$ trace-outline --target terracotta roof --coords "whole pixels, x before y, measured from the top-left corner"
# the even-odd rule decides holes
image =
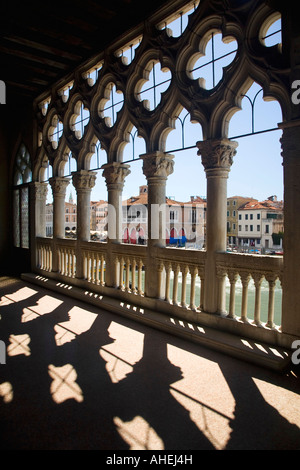
[[[261,201],[263,202],[255,201],[250,201],[240,206],[238,210],[264,210],[262,209],[268,210],[272,210],[277,211],[282,210],[282,207],[276,205],[275,206],[273,202],[268,200],[269,201]]]
[[[123,201],[121,205],[128,205],[126,206],[135,205],[147,205],[148,203],[148,195],[147,193],[143,193],[137,196],[133,196],[128,199]],[[166,204],[169,206],[175,205],[178,206],[189,205],[206,204],[206,203],[203,199],[199,197],[195,197],[194,201],[190,201],[186,202],[178,201],[166,197]]]

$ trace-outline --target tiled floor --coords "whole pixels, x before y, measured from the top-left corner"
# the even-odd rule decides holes
[[[229,357],[143,325],[23,281],[1,278],[0,283],[0,339],[6,347],[6,364],[0,364],[0,414],[1,430],[0,449],[21,449],[162,450],[219,450],[300,449],[300,380],[296,371],[283,375]]]

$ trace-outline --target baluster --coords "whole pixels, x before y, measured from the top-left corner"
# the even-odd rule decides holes
[[[165,267],[166,271],[166,278],[165,295],[165,300],[170,303],[170,279],[171,267],[170,263],[167,263]]]
[[[52,271],[52,250],[49,246],[49,271]]]
[[[181,270],[182,272],[182,285],[181,302],[181,306],[185,308],[186,308],[186,291],[187,275],[189,270],[187,266],[185,266],[187,265],[183,266]]]
[[[157,270],[158,280],[158,298],[163,300],[164,296],[163,278],[163,274],[164,266],[162,262],[159,262]]]
[[[58,256],[59,260],[58,258],[59,266],[59,271],[62,275],[63,273],[64,266],[64,262],[62,248],[59,248],[58,250],[59,258]]]
[[[94,283],[96,282],[96,273],[95,260],[95,256],[94,252],[92,252],[91,257],[91,282]]]
[[[235,301],[236,287],[236,283],[238,279],[238,273],[237,273],[233,271],[228,271],[228,276],[230,284],[230,290],[229,305],[229,309],[228,318],[235,318]]]
[[[143,264],[142,260],[139,260],[138,267],[138,293],[139,295],[143,295],[142,277],[142,272]]]
[[[253,323],[257,325],[261,325],[261,286],[263,279],[263,274],[259,273],[253,273],[252,277],[253,277],[255,288],[255,296],[254,317],[254,321]]]
[[[91,280],[91,259],[90,252],[87,252],[87,279],[89,283]]]
[[[241,320],[245,322],[247,322],[247,310],[248,290],[248,286],[250,278],[251,277],[249,273],[240,273],[240,275],[242,283],[242,299],[241,316]]]
[[[269,292],[268,313],[268,319],[266,325],[266,326],[270,328],[274,328],[275,324],[274,323],[274,309],[275,291],[275,287],[276,283],[277,275],[270,275],[265,277],[269,284]]]
[[[87,254],[85,250],[83,253],[83,273],[84,279],[87,279]]]
[[[178,305],[178,298],[177,300],[178,294],[178,278],[180,270],[180,267],[177,263],[176,266],[174,270],[174,274],[173,291],[173,305]]]
[[[101,258],[101,262],[100,279],[100,284],[103,285],[104,285],[105,266],[105,259],[102,253]]]
[[[46,270],[49,271],[50,271],[50,247],[46,246]]]
[[[96,254],[95,271],[95,281],[98,286],[100,282],[100,257],[98,253]]]
[[[68,267],[68,273],[67,273],[69,277],[71,277],[72,269],[72,263],[71,256],[72,250],[70,249],[67,250]]]
[[[71,271],[71,275],[74,279],[75,275],[75,252],[72,248],[71,253],[72,267]]]
[[[203,310],[204,292],[205,287],[205,283],[204,268],[202,267],[200,268],[198,268],[198,272],[200,279],[201,286],[200,287],[200,304],[199,306],[200,310]]]
[[[191,279],[191,284],[190,299],[190,303],[189,308],[192,310],[196,310],[195,299],[195,291],[196,277],[198,273],[198,271],[197,267],[192,267],[191,269],[190,267]]]
[[[125,290],[126,292],[130,292],[130,258],[128,257],[125,264],[126,265],[125,278]]]
[[[225,300],[225,290],[226,271],[222,268],[218,268],[217,271],[217,275],[218,283],[217,285],[218,289],[217,296],[218,294],[217,303],[217,313],[221,314],[225,314],[226,313]]]
[[[133,258],[132,265],[132,283],[131,290],[134,294],[136,290],[136,267],[137,263],[135,258]]]
[[[123,287],[123,278],[124,264],[124,260],[122,256],[120,259],[120,263],[119,280],[119,287],[122,291]]]
[[[40,265],[41,269],[44,269],[44,247],[42,246],[41,245],[39,250],[40,256]]]
[[[67,276],[68,274],[68,252],[67,248],[64,248],[64,275]]]
[[[43,259],[42,261],[43,269],[46,270],[46,248],[47,247],[43,246],[43,254],[42,259]]]

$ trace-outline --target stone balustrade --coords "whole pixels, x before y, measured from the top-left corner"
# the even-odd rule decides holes
[[[205,265],[207,255],[205,251],[159,247],[152,250],[151,266],[148,268],[147,246],[82,241],[67,239],[55,240],[37,237],[37,262],[36,271],[40,274],[60,279],[65,282],[89,289],[128,301],[136,302],[142,306],[153,306],[168,314],[171,308],[176,310],[176,316],[183,319],[200,320],[212,318],[213,323],[218,318],[223,321],[234,321],[250,328],[246,335],[251,335],[251,327],[280,331],[280,325],[274,323],[274,296],[275,282],[282,281],[283,258],[279,256],[267,256],[219,252],[216,256],[216,278],[219,285],[217,302],[218,306],[217,315],[204,312],[203,299],[205,287]],[[145,294],[148,273],[149,269],[153,270],[155,266],[159,289],[157,299]],[[267,311],[262,312],[261,299],[261,289],[263,280],[268,282],[268,300]],[[248,313],[248,293],[250,282],[255,284],[255,299],[252,311]],[[236,311],[236,300],[238,283],[242,283],[241,304],[241,312]],[[53,272],[53,261],[54,245],[58,255],[58,271]],[[82,277],[78,277],[76,269],[77,262],[83,266]],[[231,284],[226,298],[223,287],[225,282]],[[262,313],[267,320],[262,322]],[[107,284],[107,279],[111,279],[111,284]],[[232,323],[228,329],[232,330]]]
[[[261,313],[261,288],[264,278],[268,283],[269,288],[267,320],[264,325],[269,328],[275,327],[274,318],[274,302],[275,284],[278,279],[282,283],[283,267],[283,258],[280,256],[268,256],[230,253],[218,253],[216,262],[217,276],[221,283],[226,276],[230,282],[229,305],[228,317],[233,319],[237,317],[235,309],[236,285],[239,278],[242,284],[242,288],[241,311],[240,320],[244,322],[249,322],[248,301],[247,303],[249,284],[252,278],[255,288],[254,318],[253,323],[258,326],[262,326]],[[222,313],[223,300],[219,297],[218,302],[219,312]]]
[[[52,270],[52,241],[51,239],[41,238],[37,238],[37,242],[36,246],[37,250],[37,268],[41,270],[42,271],[51,272]]]

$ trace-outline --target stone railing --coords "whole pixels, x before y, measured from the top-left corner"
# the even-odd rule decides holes
[[[114,268],[114,278],[113,285],[119,289],[126,292],[136,294],[140,296],[144,296],[145,285],[146,247],[137,245],[119,244],[114,244],[112,247],[112,260]]]
[[[267,256],[244,254],[216,253],[216,275],[219,283],[218,300],[218,315],[210,315],[203,310],[203,300],[205,284],[205,273],[206,251],[172,248],[156,248],[151,255],[151,269],[155,266],[159,288],[157,299],[146,295],[148,255],[147,246],[86,241],[79,243],[75,240],[67,239],[54,240],[38,237],[37,242],[37,272],[43,274],[48,273],[49,277],[71,284],[93,291],[163,312],[174,315],[184,320],[199,321],[204,324],[222,328],[232,330],[234,326],[229,320],[237,320],[235,327],[251,336],[251,331],[255,334],[253,328],[259,326],[264,329],[280,331],[278,322],[274,325],[274,295],[275,283],[282,280],[283,260],[282,256]],[[262,320],[261,295],[261,288],[263,281],[268,287],[268,305],[264,307],[264,320]],[[251,316],[248,311],[248,294],[250,282],[255,285],[255,299],[251,307]],[[242,286],[242,291],[239,295],[240,313],[236,308],[237,291],[239,282]],[[225,284],[230,285],[225,303]]]
[[[51,272],[52,270],[52,262],[53,244],[52,239],[42,238],[38,237],[36,241],[37,258],[36,259],[37,268],[43,270],[41,271]]]
[[[58,242],[56,246],[58,257],[58,271],[61,275],[72,278],[75,278],[76,274],[76,244],[75,240],[63,239]]]
[[[82,244],[82,248],[81,253],[82,253],[83,271],[83,278],[92,283],[98,285],[105,286],[106,257],[106,249],[105,244],[94,242],[86,242]]]
[[[175,248],[160,249],[158,255],[159,270],[161,278],[161,293],[160,297],[164,299],[168,303],[190,309],[194,311],[201,309],[203,300],[204,278],[205,252],[201,252],[196,250],[182,250]],[[198,285],[199,296],[196,295],[196,285]]]
[[[274,321],[274,302],[275,286],[277,279],[282,283],[283,260],[282,256],[266,256],[245,254],[223,253],[218,253],[216,262],[217,276],[221,284],[227,276],[230,283],[228,318],[236,318],[235,304],[236,296],[236,285],[239,278],[242,285],[241,313],[240,318],[243,322],[249,322],[248,301],[248,292],[250,280],[253,280],[255,288],[255,296],[253,322],[256,325],[262,326],[261,313],[261,288],[264,278],[268,283],[268,306],[267,319],[265,326],[272,329],[275,326]]]

